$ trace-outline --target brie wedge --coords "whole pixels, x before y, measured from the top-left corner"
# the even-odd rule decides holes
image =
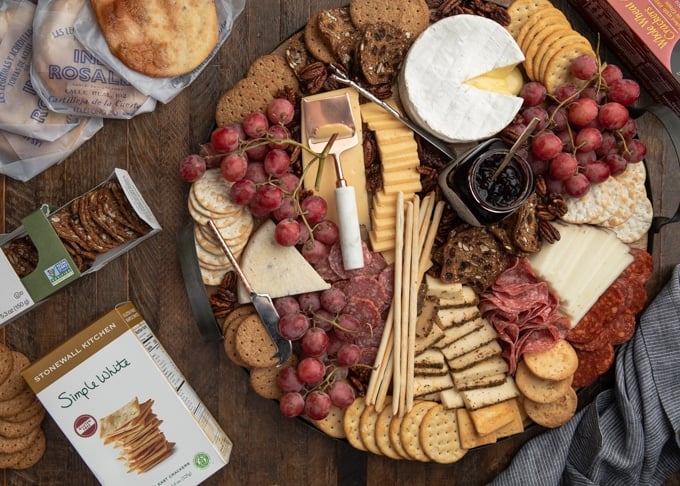
[[[403,106],[412,120],[440,139],[453,143],[477,141],[495,135],[511,122],[522,106],[523,99],[516,96],[518,71],[514,68],[525,59],[522,51],[507,30],[494,21],[479,16],[463,14],[445,18],[432,25],[418,37],[407,54],[399,79],[399,93]]]

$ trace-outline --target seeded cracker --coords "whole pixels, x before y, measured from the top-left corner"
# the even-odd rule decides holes
[[[385,22],[403,31],[412,43],[429,25],[430,16],[428,6],[425,0],[350,0],[350,15],[355,26],[362,28],[370,24]]]
[[[317,18],[318,29],[325,40],[326,45],[329,46],[334,55],[345,67],[349,67],[351,62],[352,56],[358,37],[358,32],[351,20],[348,7],[342,7],[333,9],[325,10],[320,11]]]
[[[333,52],[329,44],[327,44],[324,36],[319,28],[318,18],[321,12],[318,12],[310,18],[307,23],[304,30],[304,38],[305,44],[308,50],[316,59],[325,63],[329,63],[335,61]]]

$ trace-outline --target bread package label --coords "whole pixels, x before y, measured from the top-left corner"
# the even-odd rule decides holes
[[[0,23],[0,29],[5,29],[0,34],[2,40],[0,44],[0,129],[19,135],[46,141],[54,141],[76,127],[80,121],[77,117],[51,112],[34,90],[30,78],[30,70],[33,48],[33,20],[36,6],[28,0],[20,1],[9,0],[1,5],[3,22]]]
[[[227,464],[231,455],[232,442],[179,370],[134,305],[128,302],[121,304],[31,365],[23,373],[23,377],[102,485],[197,485]]]
[[[0,328],[39,302],[86,274],[94,272],[160,230],[158,222],[127,172],[117,168],[110,177],[93,189],[57,209],[44,205],[22,219],[22,225],[0,239],[0,280],[13,283],[0,288]]]
[[[87,0],[46,0],[40,2],[35,13],[33,24],[35,42],[31,67],[31,77],[34,87],[49,109],[61,113],[77,115],[127,119],[139,114],[152,111],[156,104],[154,99],[141,93],[91,53],[76,39],[74,25],[79,13]]]

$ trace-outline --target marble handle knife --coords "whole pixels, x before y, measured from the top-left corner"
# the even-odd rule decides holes
[[[292,342],[283,338],[278,331],[278,326],[279,316],[269,295],[255,292],[232,252],[217,228],[213,220],[209,220],[208,225],[216,237],[223,251],[229,260],[249,294],[251,302],[265,327],[276,348],[276,351],[272,358],[278,358],[278,362],[277,366],[280,366],[288,360],[292,352]]]

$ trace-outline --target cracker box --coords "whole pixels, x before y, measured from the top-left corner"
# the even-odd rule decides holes
[[[667,105],[680,115],[680,44],[678,40],[680,33],[680,5],[677,1],[657,0],[570,0],[588,22],[601,33],[602,38],[622,60],[641,83],[657,101]]]
[[[109,178],[91,190],[57,209],[44,205],[22,219],[22,225],[9,234],[0,237],[0,279],[3,283],[0,293],[0,326],[5,325],[51,295],[84,275],[95,272],[111,261],[159,231],[161,227],[127,172],[116,168]]]
[[[233,444],[178,369],[133,304],[126,301],[30,366],[23,373],[23,377],[100,482],[105,485],[168,485],[194,485],[200,483],[228,463]]]

